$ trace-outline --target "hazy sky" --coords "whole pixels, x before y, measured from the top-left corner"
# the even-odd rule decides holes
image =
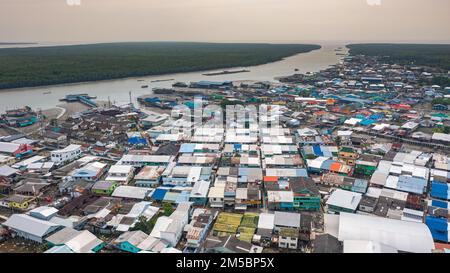
[[[0,42],[94,42],[117,41],[247,41],[289,42],[306,41],[381,41],[450,42],[450,0],[0,0]],[[66,2],[81,1],[81,6],[71,6]],[[381,5],[371,5],[367,3],[381,1]]]

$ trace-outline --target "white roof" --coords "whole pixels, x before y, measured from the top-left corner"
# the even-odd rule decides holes
[[[51,152],[53,153],[60,153],[73,152],[81,148],[81,145],[71,144],[66,147],[62,149],[59,150],[55,150]]]
[[[422,223],[422,219],[424,215],[424,212],[422,211],[412,209],[404,208],[401,218],[401,220],[406,221],[410,221]]]
[[[327,234],[331,235],[336,238],[338,237],[339,233],[339,215],[335,214],[324,214],[324,232]]]
[[[58,209],[54,208],[55,207],[42,206],[40,207],[38,207],[30,211],[30,213],[33,213],[41,215],[44,217],[48,217],[58,212]]]
[[[208,181],[196,181],[194,185],[191,192],[190,196],[191,198],[200,197],[206,198],[207,196],[210,185],[210,182]]]
[[[375,172],[374,172],[371,178],[370,183],[373,184],[380,185],[384,186],[386,183],[388,176],[388,174],[387,173],[383,173],[378,170]]]
[[[345,136],[343,137],[347,136],[351,136],[353,132],[354,131],[348,130],[346,130],[344,131],[341,130],[337,132],[337,135],[342,137]]]
[[[374,187],[368,187],[367,192],[365,195],[370,197],[379,198],[380,195],[382,191],[382,189]]]
[[[326,160],[330,159],[330,157],[318,157],[315,159],[307,159],[307,163],[308,167],[313,168],[315,168],[320,169],[322,165]]]
[[[2,176],[7,177],[17,173],[17,170],[6,165],[2,166],[0,166],[0,176]]]
[[[168,248],[164,248],[161,252],[162,253],[175,253],[179,254],[183,252],[175,248],[171,247],[166,247]]]
[[[248,193],[248,189],[246,188],[237,188],[236,190],[236,194],[235,199],[247,199]]]
[[[301,214],[297,213],[285,212],[275,211],[274,216],[274,225],[278,226],[289,227],[299,228],[300,224]]]
[[[67,246],[76,253],[92,253],[92,249],[93,249],[103,242],[95,236],[95,235],[90,232],[86,230],[85,230],[80,233],[80,234],[76,236],[66,243]]]
[[[411,222],[378,217],[346,213],[341,213],[339,217],[339,241],[352,240],[358,240],[371,241],[386,245],[401,251],[416,253],[430,253],[433,248],[434,250],[434,243],[431,233],[426,225],[422,223]]]
[[[150,236],[157,238],[161,238],[161,232],[163,232],[167,230],[169,226],[174,220],[166,216],[162,216],[158,218],[152,231],[150,234]]]
[[[3,161],[9,161],[14,159],[14,157],[4,155],[0,154],[0,163]]]
[[[404,129],[409,129],[411,130],[417,127],[418,125],[419,127],[419,124],[414,122],[408,122],[404,124],[400,127]]]
[[[30,145],[34,143],[38,142],[38,141],[30,139],[25,138],[21,138],[16,140],[11,141],[11,143],[20,144],[26,144]]]
[[[434,133],[432,137],[433,140],[443,141],[448,142],[450,142],[450,134],[438,133]]]
[[[271,213],[261,213],[259,216],[258,224],[258,228],[261,229],[267,229],[272,230],[274,227],[274,223],[275,215]]]
[[[0,152],[11,153],[13,153],[20,148],[20,144],[11,143],[5,142],[0,142]]]
[[[384,129],[389,127],[391,125],[387,124],[379,124],[375,125],[372,129],[373,130],[380,131]]]
[[[152,190],[153,189],[139,187],[129,186],[120,186],[115,189],[115,190],[112,195],[114,197],[128,198],[137,199],[144,199]]]
[[[267,191],[267,198],[269,202],[273,202],[277,203],[282,202],[293,202],[294,200],[294,195],[292,191]]]
[[[59,226],[59,225],[46,221],[35,218],[25,214],[13,214],[3,225],[13,229],[21,231],[38,237],[42,237],[51,231]]]
[[[353,126],[357,124],[362,121],[362,119],[352,118],[348,119],[343,123],[347,125],[351,125]]]
[[[390,175],[390,177],[389,175],[386,181],[385,186],[385,187],[393,189],[396,189],[397,187],[398,182],[399,178],[400,177]]]
[[[343,252],[346,253],[398,253],[397,249],[393,247],[378,243],[378,242],[359,240],[345,240],[343,243]]]
[[[297,129],[297,134],[300,136],[315,136],[319,135],[318,131],[314,129],[308,128]]]
[[[362,197],[361,193],[357,193],[339,189],[336,189],[331,195],[325,204],[353,210],[356,210]]]
[[[129,174],[133,169],[133,167],[132,166],[124,165],[112,165],[108,172],[110,174]]]
[[[209,191],[208,198],[222,198],[224,197],[224,193],[225,189],[224,186],[220,185],[221,186],[215,186],[210,188]]]
[[[173,157],[172,156],[160,155],[124,155],[121,159],[118,164],[123,164],[123,162],[127,162],[146,163],[169,163]]]
[[[17,163],[12,166],[15,168],[26,167],[31,164],[38,162],[46,158],[42,156],[33,156],[33,157],[26,159]]]
[[[406,202],[408,195],[408,193],[407,192],[403,192],[386,188],[382,189],[380,196],[387,197],[393,199],[404,201]]]

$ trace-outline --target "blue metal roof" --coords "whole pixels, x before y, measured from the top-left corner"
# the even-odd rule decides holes
[[[177,199],[180,194],[181,193],[175,192],[166,192],[165,196],[164,197],[163,201],[168,202],[176,202]]]
[[[318,145],[313,145],[313,150],[315,155],[319,156],[323,156],[323,154],[320,146]]]
[[[306,169],[297,169],[296,171],[296,175],[299,177],[308,177],[308,173]]]
[[[366,119],[362,120],[359,124],[363,126],[367,126],[377,122],[376,120],[370,119]]]
[[[448,209],[449,207],[449,203],[444,201],[438,200],[433,199],[432,202],[432,206],[441,208]]]
[[[401,175],[398,180],[397,189],[403,191],[419,194],[421,194],[425,192],[427,184],[427,182],[425,179]]]
[[[239,168],[238,171],[239,176],[247,176],[249,172],[250,171],[246,168]]]
[[[151,197],[153,200],[160,201],[164,200],[165,194],[166,196],[167,190],[165,189],[156,188]]]
[[[383,115],[379,114],[374,114],[370,116],[369,117],[369,118],[374,120],[378,120],[383,118]]]
[[[143,144],[143,145],[147,144],[147,140],[145,138],[136,136],[135,136],[128,138],[128,141],[129,143],[134,145],[139,144]]]
[[[362,193],[366,193],[368,186],[368,181],[366,180],[360,179],[356,179],[352,187],[352,191],[355,192]]]
[[[330,159],[329,159],[325,161],[324,161],[321,166],[321,169],[326,170],[330,170],[331,166],[335,161]]]
[[[434,182],[436,181],[432,182],[431,195],[433,197],[450,200],[450,187],[448,183],[446,183]]]
[[[185,143],[181,145],[179,152],[182,153],[193,153],[195,149],[195,146],[197,145],[190,143]]]
[[[150,103],[162,102],[161,101],[161,99],[157,97],[153,97],[155,98],[145,98],[144,101]]]
[[[427,215],[425,222],[428,227],[429,228],[431,233],[434,240],[438,240],[440,241],[447,242],[449,241],[448,230],[448,220],[444,218],[438,218],[433,216]]]
[[[180,203],[189,201],[190,195],[191,192],[189,191],[182,191],[177,197],[175,202],[178,204]]]

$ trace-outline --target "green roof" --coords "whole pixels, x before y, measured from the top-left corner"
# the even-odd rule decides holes
[[[240,227],[243,227],[256,228],[258,223],[259,217],[260,216],[256,213],[245,213],[243,217],[241,222]]]
[[[354,149],[350,147],[342,147],[340,151],[342,152],[353,153],[354,151]]]

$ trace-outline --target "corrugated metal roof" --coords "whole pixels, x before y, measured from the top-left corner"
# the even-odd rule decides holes
[[[35,218],[28,215],[22,214],[13,214],[3,225],[13,229],[21,231],[38,237],[42,237],[46,234],[59,227],[59,225],[46,221]]]

